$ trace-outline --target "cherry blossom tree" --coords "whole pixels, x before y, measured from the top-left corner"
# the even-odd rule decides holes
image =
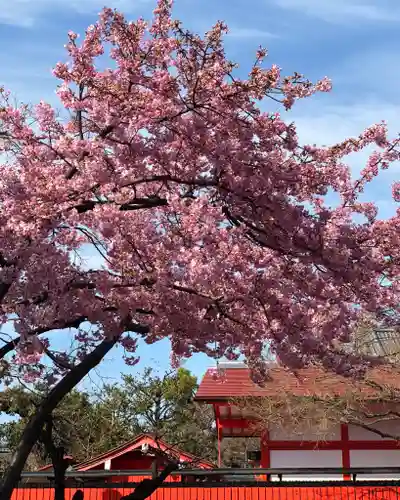
[[[43,101],[33,108],[13,106],[5,90],[0,115],[1,131],[0,228],[0,296],[2,324],[13,321],[18,336],[0,348],[3,374],[17,366],[30,381],[43,375],[43,356],[52,356],[56,385],[27,429],[24,444],[3,483],[2,498],[8,498],[34,440],[34,434],[61,398],[117,343],[125,348],[127,363],[136,363],[136,340],[141,337],[150,344],[167,337],[171,340],[173,365],[197,352],[234,359],[243,354],[252,368],[255,380],[262,381],[267,371],[261,355],[266,341],[282,363],[295,369],[313,361],[348,376],[362,372],[371,360],[341,350],[361,310],[369,311],[393,324],[398,322],[398,215],[387,221],[378,220],[375,204],[359,202],[359,195],[370,180],[399,157],[397,140],[388,140],[385,123],[374,125],[353,139],[325,148],[299,144],[294,123],[286,123],[278,112],[268,112],[268,104],[288,110],[296,100],[332,88],[328,78],[313,84],[298,74],[283,78],[279,67],[265,64],[266,50],[259,48],[247,79],[239,78],[236,65],[226,58],[223,47],[224,23],[218,22],[203,38],[187,31],[171,17],[171,1],[159,0],[152,22],[129,22],[118,12],[105,8],[96,23],[88,28],[80,45],[77,34],[69,32],[68,63],[57,63],[53,74],[61,81],[57,92],[68,118],[58,116],[54,108]],[[77,328],[78,360],[72,367],[64,355],[54,355],[46,333],[57,329],[59,337],[69,328]],[[376,148],[358,179],[353,179],[345,155],[375,144]],[[99,269],[88,269],[75,258],[84,244],[90,244],[105,264]],[[341,202],[332,208],[326,201],[326,193],[336,192]],[[394,199],[399,199],[400,186],[393,186]],[[109,69],[102,69],[106,55]]]

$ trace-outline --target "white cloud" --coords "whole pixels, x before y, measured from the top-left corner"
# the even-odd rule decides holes
[[[370,101],[362,102],[356,102],[352,104],[334,104],[322,105],[320,99],[318,105],[313,104],[312,101],[304,102],[304,111],[298,112],[295,106],[289,116],[293,116],[294,121],[298,127],[302,141],[319,145],[329,145],[340,141],[350,136],[356,136],[366,128],[371,125],[379,122],[383,120],[387,121],[391,134],[394,135],[400,131],[400,105],[379,100],[371,99]]]
[[[295,10],[310,16],[319,18],[325,21],[333,23],[341,23],[352,22],[357,19],[369,22],[398,22],[400,19],[400,8],[397,0],[272,0],[272,2],[282,8],[286,9]]]
[[[295,107],[285,118],[295,122],[299,138],[301,144],[316,144],[317,146],[332,145],[350,137],[356,137],[369,126],[384,120],[388,123],[390,137],[394,138],[400,131],[400,104],[394,104],[376,99],[364,102],[356,102],[352,104],[333,104],[324,105],[318,100],[314,103],[310,101],[305,101],[304,106],[300,105],[298,111]],[[369,201],[375,201],[379,209],[379,215],[385,218],[393,215],[397,207],[391,197],[391,186],[394,180],[400,180],[400,166],[397,161],[388,170],[384,171],[368,185],[362,198]],[[361,170],[365,167],[369,156],[376,147],[371,146],[360,152],[351,154],[345,158],[345,162],[351,167],[354,177],[358,177]]]
[[[370,50],[358,51],[339,61],[331,67],[328,75],[332,77],[333,85],[332,92],[324,95],[320,94],[310,99],[300,100],[290,113],[299,129],[300,139],[304,142],[320,145],[330,145],[341,141],[347,137],[357,136],[366,128],[383,120],[387,122],[390,136],[394,139],[400,132],[400,100],[395,82],[400,79],[400,56],[394,49],[383,46]],[[280,1],[295,1],[293,0],[276,0]],[[353,0],[343,0],[349,3]],[[308,0],[297,0],[301,2]]]
[[[300,142],[304,144],[315,144],[319,146],[332,145],[350,137],[356,137],[368,127],[383,120],[387,122],[389,130],[389,136],[393,138],[400,132],[400,105],[378,100],[369,101],[343,105],[339,104],[314,105],[309,102],[304,104],[304,111],[297,111],[295,106],[292,112],[288,115],[288,119],[295,122]],[[366,161],[373,147],[358,153],[350,155],[347,160],[356,175],[365,167]]]
[[[139,5],[149,0],[68,0],[70,1],[61,0],[0,0],[0,23],[20,26],[25,27],[32,26],[39,17],[45,13],[59,13],[68,10],[73,10],[81,14],[92,13],[96,14],[107,4],[108,7],[115,8],[126,13],[134,11]]]

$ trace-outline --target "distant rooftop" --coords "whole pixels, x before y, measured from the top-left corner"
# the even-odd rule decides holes
[[[218,367],[222,369],[233,368],[248,368],[246,364],[244,362],[238,361],[223,361],[225,362],[220,362],[218,363]]]
[[[247,369],[248,371],[248,366],[245,362],[241,361],[223,361],[218,363],[218,367],[222,369]],[[277,362],[274,360],[269,360],[268,359],[267,364],[272,367],[270,368],[279,366]]]

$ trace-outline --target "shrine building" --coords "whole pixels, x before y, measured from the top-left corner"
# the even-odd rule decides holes
[[[257,430],[251,408],[241,406],[237,402],[245,398],[275,398],[284,393],[296,396],[340,396],[356,390],[375,401],[380,397],[364,382],[358,382],[314,368],[300,370],[296,375],[277,365],[271,367],[269,380],[261,387],[252,382],[249,369],[242,363],[227,363],[221,366],[222,375],[218,377],[213,369],[209,369],[202,379],[195,397],[195,401],[213,406],[219,445],[219,465],[221,465],[221,441],[226,438],[255,437],[259,438],[259,448],[252,453],[252,465],[266,469],[348,468],[398,467],[400,463],[400,442],[391,437],[381,437],[386,434],[393,437],[400,436],[400,420],[392,417],[369,425],[378,431],[372,432],[359,426],[339,423],[332,428],[329,434],[329,439],[322,439],[311,429],[302,435],[291,432],[290,427],[285,429],[275,424]],[[371,373],[371,379],[399,390],[400,386],[400,377],[386,368],[380,368]],[[342,475],[330,475],[325,473],[320,476],[325,479],[349,479]],[[363,479],[378,479],[374,476],[365,475]],[[391,477],[386,479],[400,479],[400,476]],[[289,474],[285,479],[291,479]]]

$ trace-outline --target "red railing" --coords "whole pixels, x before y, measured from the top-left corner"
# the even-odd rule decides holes
[[[337,499],[350,500],[392,500],[400,498],[400,487],[395,485],[369,486],[349,486],[345,485],[323,486],[243,486],[232,486],[210,487],[200,485],[196,487],[181,488],[181,487],[160,488],[151,496],[151,500],[332,500]],[[84,500],[117,500],[133,491],[132,487],[116,487],[112,488],[99,487],[91,488],[83,488]],[[46,487],[37,487],[33,488],[20,488],[14,491],[12,500],[54,500],[54,489]],[[70,500],[77,488],[71,488],[66,491],[66,500]]]
[[[373,469],[295,469],[212,470],[179,471],[166,482],[151,496],[149,500],[332,500],[336,499],[351,500],[400,500],[400,480],[384,480],[362,481],[362,475],[400,477],[400,468],[375,468]],[[99,470],[85,473],[68,473],[69,486],[66,492],[66,500],[70,500],[78,488],[84,492],[84,500],[117,500],[133,491],[137,483],[144,478],[147,471],[103,471]],[[22,482],[13,494],[12,500],[54,500],[54,491],[51,484],[51,473],[28,473],[23,475]],[[335,474],[351,477],[353,481],[331,481],[321,478],[321,474],[328,476]],[[307,480],[285,481],[290,476],[307,477]]]

